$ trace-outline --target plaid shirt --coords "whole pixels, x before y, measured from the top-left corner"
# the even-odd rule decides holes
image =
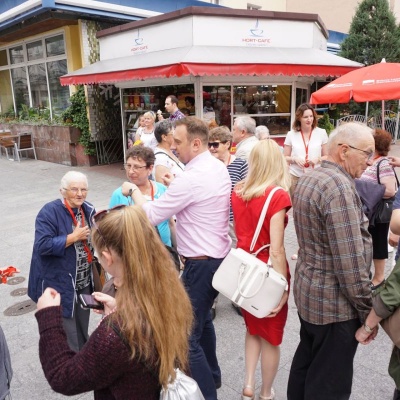
[[[310,323],[320,325],[345,321],[358,318],[363,322],[371,309],[371,294],[369,274],[372,257],[372,242],[368,229],[368,221],[362,210],[361,201],[356,191],[354,181],[342,167],[329,161],[323,161],[321,167],[300,178],[294,194],[293,209],[295,227],[299,246],[298,259],[295,272],[294,297],[301,318]]]
[[[173,122],[180,119],[185,118],[185,116],[179,109],[176,111],[172,114],[171,114],[169,118],[171,122]]]

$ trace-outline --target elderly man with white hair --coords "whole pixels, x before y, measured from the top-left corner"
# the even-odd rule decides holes
[[[94,206],[85,201],[88,191],[88,183],[86,175],[76,171],[68,171],[61,180],[60,191],[62,198],[46,203],[38,213],[35,224],[35,237],[30,269],[28,292],[29,297],[36,302],[47,287],[55,288],[61,295],[61,303],[63,310],[63,324],[70,348],[75,351],[79,351],[88,339],[89,310],[83,310],[77,302],[79,294],[89,294],[93,292],[93,282],[91,264],[93,257],[93,249],[90,238],[90,233],[92,218],[95,213]]]
[[[378,328],[366,326],[365,321],[372,305],[371,289],[369,275],[372,259],[372,242],[368,229],[368,220],[363,212],[360,198],[356,190],[354,179],[359,177],[373,161],[375,144],[371,129],[365,125],[354,123],[342,124],[332,132],[327,143],[328,150],[327,159],[322,161],[321,167],[301,176],[294,192],[293,203],[293,216],[299,247],[298,259],[295,270],[294,289],[294,297],[300,321],[300,341],[292,362],[288,385],[288,400],[322,399],[326,400],[349,399],[351,394],[353,371],[353,361],[358,343],[355,338],[355,333],[360,326],[375,337]]]
[[[232,132],[233,138],[233,142],[236,143],[236,157],[243,159],[247,161],[251,151],[258,142],[258,138],[255,136],[256,122],[253,118],[246,116],[241,116],[236,118],[235,118],[233,127]]]

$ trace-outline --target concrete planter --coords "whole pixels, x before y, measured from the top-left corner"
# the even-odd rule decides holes
[[[71,166],[88,166],[97,165],[97,158],[93,156],[84,155],[83,147],[78,143],[81,133],[79,129],[74,127],[68,126],[35,125],[23,124],[14,124],[0,123],[0,130],[9,130],[14,134],[26,132],[32,132],[38,160],[41,160]]]

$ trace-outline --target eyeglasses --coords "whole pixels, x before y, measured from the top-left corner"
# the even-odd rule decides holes
[[[225,144],[228,142],[226,141],[222,141],[220,142],[209,142],[208,144],[208,148],[212,148],[212,147],[216,149],[218,149],[220,144],[220,143]]]
[[[366,155],[367,159],[367,161],[371,161],[374,155],[374,151],[369,151],[363,150],[358,148],[345,143],[347,146],[355,150],[361,151],[362,152]],[[343,143],[339,143],[338,146],[343,145]]]
[[[141,166],[138,165],[124,164],[124,167],[126,171],[130,171],[132,169],[133,171],[137,171],[143,168],[147,168],[147,165]]]
[[[92,218],[92,225],[98,232],[106,247],[108,247],[107,243],[102,233],[97,224],[99,222],[107,215],[111,212],[118,210],[124,209],[127,205],[121,204],[109,209],[107,209],[97,212]]]
[[[83,188],[83,189],[72,187],[74,188],[63,188],[64,190],[69,191],[76,195],[77,193],[78,195],[79,191],[83,194],[81,195],[86,195],[88,191],[88,189]]]

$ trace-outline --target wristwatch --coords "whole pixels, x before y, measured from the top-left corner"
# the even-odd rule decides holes
[[[375,330],[370,327],[369,327],[365,322],[363,326],[365,331],[369,334],[373,333],[373,330]]]
[[[133,193],[137,188],[136,186],[135,188],[133,188],[129,189],[128,196],[131,197]]]

